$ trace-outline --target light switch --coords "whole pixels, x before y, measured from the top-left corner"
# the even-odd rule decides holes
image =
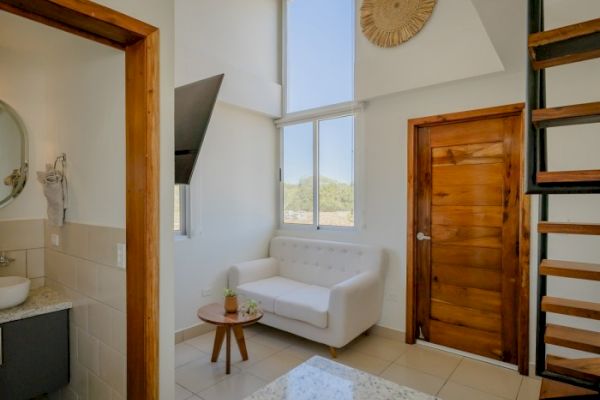
[[[117,243],[117,266],[124,269],[126,266],[126,245],[123,243]]]
[[[59,247],[60,243],[60,237],[58,234],[54,233],[50,236],[51,245],[54,247]]]

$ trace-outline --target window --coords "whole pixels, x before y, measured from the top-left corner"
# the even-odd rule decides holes
[[[187,220],[187,185],[176,184],[174,187],[174,224],[173,229],[175,234],[184,236],[188,234],[187,229],[188,225]]]
[[[283,224],[312,225],[316,227],[355,227],[354,145],[354,115],[341,116],[285,126],[282,130],[282,170]]]
[[[285,11],[285,49],[284,54],[285,116],[277,122],[281,129],[281,216],[283,225],[312,227],[319,229],[325,227],[341,227],[346,228],[355,226],[355,138],[354,67],[354,0],[287,0]]]
[[[354,96],[354,0],[288,0],[286,15],[286,58],[285,62],[286,110],[289,113],[352,101]]]

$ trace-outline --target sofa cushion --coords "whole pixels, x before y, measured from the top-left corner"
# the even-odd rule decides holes
[[[295,291],[301,289],[309,287],[309,285],[282,277],[278,276],[241,284],[237,288],[238,294],[242,297],[254,299],[258,302],[261,309],[268,312],[274,312],[275,304],[275,300],[281,296]]]
[[[328,314],[330,290],[328,288],[317,286],[309,286],[291,291],[280,296],[275,301],[275,314],[292,319],[299,320],[320,328],[326,328],[328,325]]]

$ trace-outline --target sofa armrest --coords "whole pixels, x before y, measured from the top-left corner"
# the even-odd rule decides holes
[[[278,262],[275,258],[265,258],[246,262],[238,263],[231,266],[228,273],[228,284],[230,288],[235,289],[240,285],[249,282],[255,281],[272,277],[277,275],[279,267]]]
[[[365,271],[349,279],[339,283],[332,287],[330,295],[329,308],[329,318],[332,329],[342,333],[350,340],[371,327],[380,319],[383,296],[383,286],[382,277],[377,271]]]

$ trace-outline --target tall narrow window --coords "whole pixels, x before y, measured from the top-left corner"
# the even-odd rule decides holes
[[[286,84],[287,112],[289,113],[352,101],[354,96],[354,0],[287,0],[287,9]]]
[[[283,199],[284,223],[293,224],[312,224],[314,203],[313,190],[313,124],[313,122],[288,126],[283,129],[283,157],[286,165],[282,168],[283,178]]]

